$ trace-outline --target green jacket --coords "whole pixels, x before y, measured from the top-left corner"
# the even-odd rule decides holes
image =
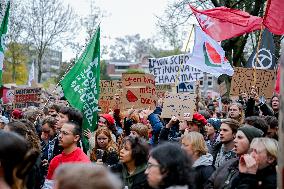
[[[145,173],[146,167],[148,165],[144,164],[137,167],[133,174],[129,175],[126,166],[120,163],[115,166],[112,166],[112,171],[120,174],[120,176],[123,182],[123,188],[128,185],[128,189],[148,189],[150,188],[148,185],[146,176]]]

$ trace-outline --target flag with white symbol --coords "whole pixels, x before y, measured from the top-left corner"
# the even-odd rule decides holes
[[[246,12],[237,9],[233,9],[225,7],[219,7],[211,9],[203,10],[198,10],[190,5],[191,9],[202,29],[202,30],[215,40],[220,41],[228,39],[239,36],[243,34],[248,33],[260,29],[263,19],[260,17],[253,16]]]
[[[258,55],[258,61],[256,61],[256,57],[257,57],[256,51],[257,47],[255,48],[248,61],[246,67],[249,68],[253,68],[256,66],[257,69],[267,69],[274,70],[275,68],[276,59],[275,58],[275,46],[273,36],[271,32],[270,33],[268,29],[265,29],[262,34],[262,40],[259,48]]]

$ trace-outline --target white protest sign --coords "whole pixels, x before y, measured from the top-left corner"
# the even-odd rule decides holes
[[[199,80],[202,76],[203,78],[203,72],[197,69],[190,66],[190,64],[186,63],[189,59],[189,55],[187,53],[186,55],[180,54],[182,55],[178,55],[160,58],[154,59],[156,58],[150,58],[149,61],[149,72],[155,76],[155,80],[156,84],[168,84],[175,83],[177,75],[180,68],[179,79],[179,83],[184,82],[189,82]]]

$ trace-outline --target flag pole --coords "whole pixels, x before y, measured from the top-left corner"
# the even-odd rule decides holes
[[[258,42],[256,52],[256,59],[255,61],[253,74],[254,76],[254,85],[256,88],[256,68],[258,64],[259,60],[258,58],[260,46],[262,39],[262,35],[264,28],[262,23],[260,33],[258,38]]]
[[[175,84],[175,88],[177,88],[179,83],[179,79],[178,81],[180,74],[180,70],[182,65],[185,61],[185,56],[188,50],[188,44],[189,46],[190,39],[192,35],[194,27],[194,26],[193,24],[187,41],[183,56],[183,60],[181,64],[180,63],[179,67],[176,77]]]

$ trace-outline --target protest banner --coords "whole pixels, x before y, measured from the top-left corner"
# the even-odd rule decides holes
[[[162,118],[170,118],[173,116],[174,116],[178,117],[179,120],[185,120],[183,119],[190,120],[191,120],[196,107],[195,105],[196,99],[196,94],[184,93],[166,93],[164,100],[163,107],[161,115]]]
[[[221,84],[220,82],[219,88],[219,92],[221,97],[225,95],[227,92],[227,88],[226,83],[224,80]]]
[[[100,83],[100,92],[99,105],[101,108],[101,112],[104,113],[108,113],[112,110],[119,108],[120,103],[121,105],[120,98],[116,98],[116,95],[121,96],[121,89],[122,91],[121,81],[101,80]]]
[[[232,96],[238,96],[242,93],[244,92],[248,94],[249,94],[251,90],[251,86],[254,86],[254,73],[253,75],[254,69],[252,68],[239,68],[239,67],[234,69],[234,74],[232,78],[230,94]],[[268,99],[272,97],[274,89],[275,80],[276,76],[275,71],[271,70],[261,70],[257,69],[256,72],[256,83],[257,91],[259,96],[263,96]]]
[[[128,74],[124,73],[123,75],[122,73],[122,86],[123,90],[122,97],[122,105],[124,109],[124,110],[128,109],[132,107],[137,108],[149,108],[154,109],[157,100],[156,93],[155,80],[153,75],[151,74]]]
[[[15,108],[22,109],[22,108],[26,108],[30,106],[40,107],[40,102],[42,90],[41,88],[22,88],[20,89],[15,89],[14,96],[14,100]]]
[[[158,99],[160,98],[164,98],[165,94],[167,91],[170,92],[172,91],[172,89],[171,85],[166,85],[162,84],[164,85],[156,85],[156,95]]]
[[[184,63],[190,59],[188,58],[190,58],[188,54],[185,55],[181,54],[182,55],[177,55],[168,57],[160,58],[154,59],[156,58],[150,58],[149,61],[149,72],[155,76],[155,80],[156,84],[171,84],[176,82],[176,78],[180,69],[179,79],[179,83],[182,82],[189,82],[199,80],[202,76],[203,78],[203,72],[197,69],[192,67],[188,64]]]

